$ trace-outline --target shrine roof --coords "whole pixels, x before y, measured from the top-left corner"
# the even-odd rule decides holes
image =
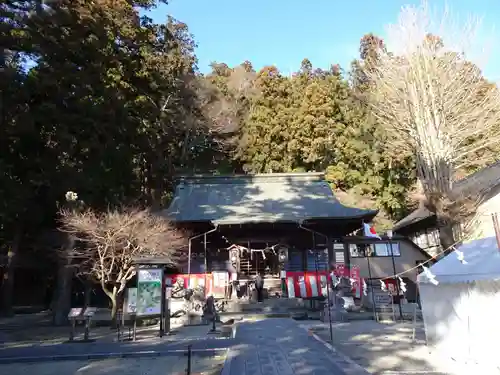
[[[181,177],[175,191],[174,197],[169,208],[163,211],[163,215],[176,222],[210,222],[217,225],[222,224],[269,223],[283,222],[298,223],[308,220],[337,219],[354,219],[371,221],[378,211],[361,209],[344,206],[336,198],[323,173],[272,173],[268,174],[219,176],[209,176],[205,175]]]

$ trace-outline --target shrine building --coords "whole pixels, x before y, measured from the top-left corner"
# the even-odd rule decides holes
[[[376,216],[378,211],[348,207],[339,202],[325,178],[324,173],[271,173],[252,175],[209,176],[205,175],[179,177],[171,205],[161,214],[179,226],[190,231],[188,262],[180,265],[179,273],[183,275],[190,286],[197,279],[206,284],[207,274],[227,274],[227,278],[243,282],[253,279],[257,273],[263,274],[270,293],[284,291],[283,296],[305,298],[321,296],[321,284],[332,270],[337,268],[351,270],[352,254],[359,259],[355,248],[370,246],[373,240],[354,235]],[[357,294],[360,294],[359,269]]]

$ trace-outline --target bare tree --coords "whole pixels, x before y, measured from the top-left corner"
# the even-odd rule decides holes
[[[163,218],[155,215],[146,210],[134,208],[127,208],[120,210],[109,210],[103,213],[97,213],[92,210],[79,211],[66,209],[61,211],[61,230],[68,233],[76,239],[82,245],[73,247],[70,255],[79,266],[80,272],[90,277],[99,283],[111,302],[112,308],[112,315],[114,319],[117,308],[117,298],[124,290],[128,281],[135,275],[134,260],[149,257],[160,257],[165,263],[174,265],[178,262],[186,243],[186,238],[184,234]]]
[[[496,85],[488,83],[483,77],[481,71],[474,63],[479,62],[473,57],[474,48],[485,46],[475,39],[481,22],[472,20],[461,26],[452,22],[447,9],[440,15],[430,11],[425,1],[420,7],[408,6],[402,8],[397,23],[388,28],[386,43],[390,51],[381,50],[377,64],[364,71],[371,85],[370,103],[374,113],[389,135],[389,144],[400,152],[404,151],[415,153],[417,160],[417,175],[422,185],[427,207],[436,214],[440,227],[442,248],[449,248],[454,242],[452,228],[456,222],[472,215],[480,200],[470,196],[458,196],[452,186],[459,172],[472,169],[484,155],[483,164],[492,161],[493,155],[484,151],[500,142],[500,93]],[[483,190],[488,190],[492,186],[482,186]]]

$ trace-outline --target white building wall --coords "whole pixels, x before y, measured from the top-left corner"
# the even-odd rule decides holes
[[[471,240],[475,239],[484,238],[495,236],[495,232],[493,223],[492,214],[497,213],[500,221],[500,188],[496,188],[492,193],[490,197],[480,205],[475,216],[474,220],[471,224],[470,237]]]

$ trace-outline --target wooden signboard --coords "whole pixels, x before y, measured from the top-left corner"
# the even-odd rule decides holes
[[[75,319],[81,315],[83,311],[83,308],[71,308],[70,313],[69,311],[68,318],[71,319]]]
[[[95,307],[89,307],[85,310],[84,315],[85,317],[89,317],[90,318],[94,316],[97,311],[97,308]]]

